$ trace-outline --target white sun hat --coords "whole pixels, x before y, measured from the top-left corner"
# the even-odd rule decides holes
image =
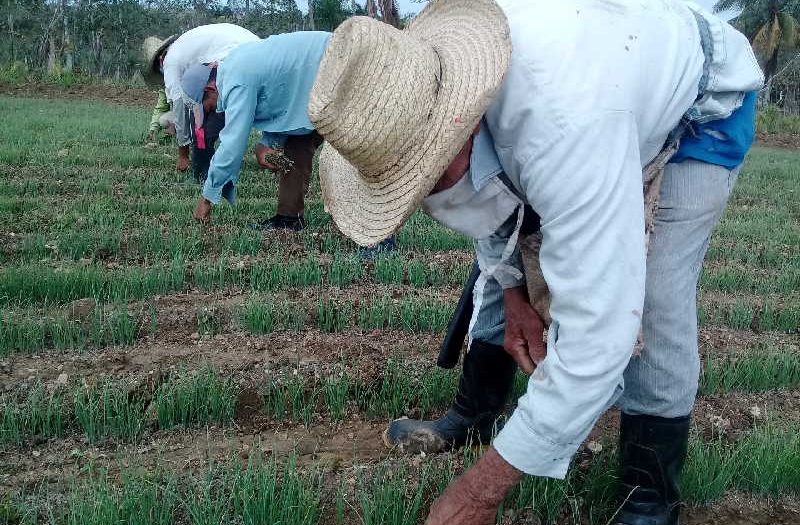
[[[352,17],[337,28],[330,41],[311,93],[308,109],[310,119],[326,142],[320,155],[319,170],[325,207],[341,231],[360,245],[371,245],[395,233],[418,207],[470,136],[499,88],[510,60],[511,46],[507,19],[494,0],[433,0],[403,31],[368,17]]]
[[[177,39],[179,35],[172,35],[162,41],[159,37],[151,36],[147,37],[143,42],[142,51],[144,58],[143,76],[148,83],[158,85],[163,85],[163,75],[161,71],[160,55]]]

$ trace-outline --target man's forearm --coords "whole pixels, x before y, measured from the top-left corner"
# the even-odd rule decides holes
[[[521,478],[523,473],[515,468],[502,457],[493,447],[489,447],[487,451],[465,475],[470,496],[488,506],[498,506],[505,497],[507,493]]]

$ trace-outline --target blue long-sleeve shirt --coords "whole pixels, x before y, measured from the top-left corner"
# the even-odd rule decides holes
[[[262,132],[262,143],[273,146],[284,144],[287,135],[301,135],[313,132],[314,128],[307,115],[308,99],[330,36],[328,32],[297,32],[271,36],[263,40],[243,44],[234,49],[219,66],[217,77],[218,100],[217,111],[226,113],[226,124],[219,137],[220,143],[213,156],[202,195],[216,205],[223,197],[233,204],[235,197],[235,187],[251,129],[256,128]]]

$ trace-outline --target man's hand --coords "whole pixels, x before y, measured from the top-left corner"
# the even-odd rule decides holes
[[[529,302],[526,291],[523,287],[504,289],[504,303],[506,327],[505,331],[504,348],[506,352],[510,354],[526,374],[532,374],[538,363],[546,357],[546,351],[543,339],[544,323],[539,315],[532,307]]]
[[[263,168],[273,171],[277,171],[278,167],[267,160],[268,156],[282,155],[282,151],[271,148],[263,144],[259,143],[255,147],[255,154],[258,164]]]
[[[212,203],[203,197],[201,196],[198,201],[193,213],[193,217],[197,220],[202,223],[207,223],[210,221],[212,208]]]
[[[190,161],[189,160],[189,146],[188,145],[184,146],[180,146],[178,149],[178,156],[176,164],[176,169],[179,171],[184,172],[188,170]]]
[[[522,473],[505,461],[494,448],[490,447],[484,455],[468,470],[461,476],[453,481],[431,507],[425,525],[494,525],[498,507],[508,491],[521,478]]]

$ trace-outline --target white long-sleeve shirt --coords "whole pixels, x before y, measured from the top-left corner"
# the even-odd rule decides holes
[[[764,79],[745,37],[708,13],[714,56],[709,73],[708,96],[695,103],[705,62],[696,18],[686,3],[674,0],[497,0],[509,20],[513,49],[511,63],[501,90],[485,116],[499,162],[513,184],[541,217],[542,243],[539,262],[552,296],[547,358],[536,369],[514,413],[493,444],[510,464],[529,474],[563,478],[572,457],[600,415],[622,392],[622,375],[630,357],[640,325],[645,285],[645,251],[641,169],[658,154],[668,135],[691,106],[707,116],[725,117],[741,103],[741,93],[759,88]],[[502,243],[477,243],[479,260],[497,260]],[[522,284],[510,275],[495,275],[504,288]]]
[[[179,36],[169,47],[162,66],[166,95],[174,111],[183,111],[183,92],[181,86],[181,78],[188,67],[195,64],[216,62],[220,61],[227,56],[229,52],[242,43],[259,40],[258,36],[246,29],[236,25],[226,23],[199,26],[188,31]],[[189,130],[184,128],[183,119],[177,119],[176,124],[176,134],[180,143],[182,137],[188,136]]]

